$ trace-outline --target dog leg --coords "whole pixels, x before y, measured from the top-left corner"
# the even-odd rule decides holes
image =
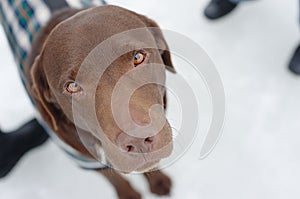
[[[155,171],[149,172],[148,173],[144,173],[144,175],[146,178],[149,184],[151,192],[158,195],[169,195],[171,190],[172,183],[169,177],[163,173],[159,170]]]
[[[141,195],[133,189],[129,182],[119,174],[112,169],[108,169],[100,171],[101,174],[106,177],[115,188],[117,192],[119,199],[141,199]]]
[[[44,143],[48,139],[48,135],[45,131],[35,119],[33,119],[18,129],[12,132],[4,133],[0,130],[0,178],[5,177],[13,168],[24,154],[30,150]]]

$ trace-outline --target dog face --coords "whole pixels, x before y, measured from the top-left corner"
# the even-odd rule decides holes
[[[161,108],[154,108],[158,105],[165,106],[165,86],[152,83],[144,83],[145,79],[151,78],[163,84],[165,80],[165,64],[172,70],[173,69],[167,45],[160,31],[154,31],[146,27],[158,27],[155,22],[143,16],[115,6],[103,6],[82,11],[56,26],[48,36],[39,55],[34,62],[31,73],[32,83],[31,93],[44,119],[63,140],[82,153],[86,153],[75,132],[67,133],[74,130],[74,126],[82,132],[81,136],[87,136],[86,141],[93,140],[99,140],[105,153],[107,159],[113,167],[124,172],[139,171],[148,171],[162,159],[170,155],[172,148],[172,132],[169,124],[165,117]],[[85,59],[93,49],[106,40],[121,32],[143,28],[140,32],[139,37],[124,34],[121,39],[111,39],[107,47],[112,53],[123,48],[124,52],[116,57],[106,53],[99,55],[102,59],[97,59],[84,70],[80,69]],[[153,128],[160,120],[164,121],[158,130],[143,128],[139,130],[128,121],[133,121],[133,124],[144,127],[152,123]],[[122,108],[123,96],[130,96],[128,100],[128,109]],[[118,86],[123,94],[114,98],[114,90]],[[103,70],[101,77],[96,76],[98,70]],[[74,106],[79,114],[74,119]],[[131,73],[143,68],[142,73]],[[129,94],[130,88],[138,87]],[[96,121],[92,119],[95,113]],[[117,114],[113,110],[120,110]],[[104,64],[104,59],[109,65]],[[117,123],[115,117],[119,118]]]

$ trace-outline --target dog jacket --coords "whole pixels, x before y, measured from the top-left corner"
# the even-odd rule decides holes
[[[50,19],[53,13],[58,10],[65,7],[77,8],[81,8],[93,6],[98,6],[106,4],[105,0],[0,0],[0,20],[7,37],[8,41],[16,63],[17,63],[20,76],[23,83],[25,86],[25,79],[23,69],[24,64],[26,61],[31,48],[31,46],[35,36],[39,33],[41,27],[45,26]],[[61,148],[82,168],[87,169],[99,170],[108,168],[107,165],[93,159],[87,158],[75,150],[65,143],[59,138],[56,135],[38,115],[37,118],[55,143]]]

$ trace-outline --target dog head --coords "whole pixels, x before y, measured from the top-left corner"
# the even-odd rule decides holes
[[[172,132],[169,124],[164,115],[164,111],[161,107],[165,106],[165,65],[169,70],[174,71],[166,42],[156,23],[146,17],[116,6],[102,6],[81,11],[55,26],[49,33],[42,47],[31,68],[31,82],[30,91],[37,106],[43,118],[48,124],[63,140],[82,153],[89,155],[95,149],[91,149],[87,152],[81,142],[88,142],[93,145],[99,141],[110,164],[115,168],[125,172],[149,170],[162,159],[170,155],[172,148]],[[109,38],[109,42],[98,51],[92,51],[100,44],[105,43]],[[127,110],[123,108],[124,96],[128,96]],[[93,52],[93,63],[84,60]],[[126,33],[126,32],[138,29],[138,36]],[[151,78],[162,84],[150,83],[144,83]],[[117,86],[122,95],[114,95]],[[119,38],[113,38],[116,34],[125,33]],[[98,74],[100,70],[104,71],[99,78]],[[80,136],[84,141],[76,134],[76,128]],[[76,110],[76,116],[74,116],[74,106]],[[119,55],[114,52],[124,52]],[[86,68],[82,69],[83,62]],[[150,28],[155,27],[156,31]],[[137,72],[142,68],[142,72]]]

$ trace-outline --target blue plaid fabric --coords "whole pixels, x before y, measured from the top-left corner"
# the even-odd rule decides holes
[[[74,8],[82,8],[86,7],[95,6],[105,5],[107,3],[103,0],[0,0],[0,20],[2,24],[7,37],[16,62],[18,64],[22,80],[24,80],[23,73],[23,66],[26,61],[28,53],[31,49],[31,45],[36,34],[39,32],[40,28],[46,24],[55,10],[49,5],[53,5],[53,2],[58,2],[62,6],[68,6]]]
[[[18,67],[23,84],[25,80],[23,70],[24,63],[26,62],[28,53],[30,52],[32,43],[35,37],[43,26],[49,21],[52,13],[61,8],[67,6],[74,8],[81,8],[93,6],[98,6],[107,4],[104,0],[0,0],[0,21],[2,24],[8,40],[11,49]],[[67,145],[61,140],[48,127],[41,119],[38,115],[37,117],[51,137],[54,142],[59,146],[81,167],[87,169],[104,169],[108,167],[95,160],[85,157]]]

